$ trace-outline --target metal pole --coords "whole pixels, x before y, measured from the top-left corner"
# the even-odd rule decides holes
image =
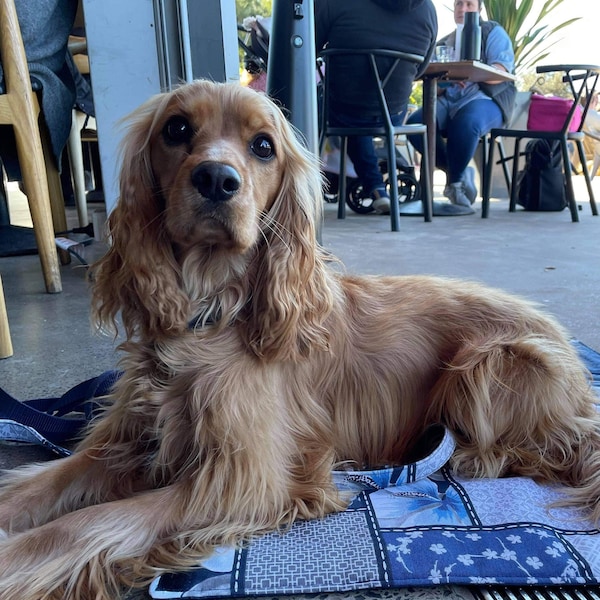
[[[315,155],[315,161],[318,156],[318,123],[316,77],[316,61],[314,19],[314,0],[273,0],[272,18],[267,75],[267,94],[281,104],[289,120],[299,131],[307,148]],[[317,223],[317,239],[321,241],[321,223]],[[316,198],[315,202],[322,202],[322,198]]]
[[[279,101],[287,112],[288,119],[301,133],[308,149],[318,155],[318,131],[316,81],[316,58],[314,38],[314,0],[274,0],[273,4],[267,80],[267,93],[273,98]]]

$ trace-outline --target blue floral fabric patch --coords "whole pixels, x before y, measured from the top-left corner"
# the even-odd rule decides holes
[[[413,586],[494,584],[513,585],[600,585],[600,532],[584,521],[575,509],[548,509],[548,504],[562,497],[559,488],[539,485],[526,478],[472,481],[456,479],[443,469],[422,480],[378,489],[367,480],[346,511],[321,520],[295,523],[286,534],[272,533],[259,538],[243,549],[222,549],[192,572],[166,574],[154,581],[150,591],[153,599],[299,594]]]

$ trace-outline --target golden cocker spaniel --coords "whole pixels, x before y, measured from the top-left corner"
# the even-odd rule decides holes
[[[279,109],[265,96],[236,85],[198,81],[149,100],[133,116],[124,147],[119,203],[110,216],[111,247],[95,269],[93,313],[101,328],[122,326],[125,332],[123,373],[114,390],[111,404],[70,457],[5,475],[0,495],[0,600],[115,600],[123,586],[144,584],[164,570],[190,567],[217,545],[236,544],[299,519],[315,519],[346,507],[329,476],[334,465],[345,462],[355,467],[404,464],[416,440],[430,424],[441,423],[451,430],[458,444],[451,464],[458,472],[478,477],[521,475],[572,486],[566,500],[600,523],[600,425],[585,370],[559,325],[523,300],[472,283],[429,277],[363,277],[342,275],[331,269],[315,239],[315,220],[323,199],[318,163],[304,149]]]

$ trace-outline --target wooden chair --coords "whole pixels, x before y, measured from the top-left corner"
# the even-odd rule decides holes
[[[67,146],[79,226],[84,227],[90,223],[87,206],[87,194],[85,186],[85,180],[83,150],[83,144],[97,144],[98,140],[95,128],[95,120],[90,118],[85,113],[74,108],[72,112],[72,126]],[[87,40],[83,37],[69,36],[69,48],[77,68],[82,75],[90,75],[90,70],[89,58],[87,54]],[[93,127],[86,126],[89,118],[93,123]]]
[[[432,221],[432,197],[427,160],[427,126],[422,124],[393,126],[388,108],[385,93],[386,85],[399,63],[405,61],[421,64],[425,58],[418,55],[383,49],[326,49],[319,54],[325,61],[325,79],[323,102],[323,121],[320,138],[320,149],[322,150],[325,138],[331,136],[338,136],[342,139],[338,196],[338,218],[345,219],[347,138],[354,135],[380,137],[386,141],[389,181],[393,181],[393,176],[397,171],[396,149],[395,144],[396,136],[421,135],[425,149],[422,159],[420,184],[424,217],[425,221]],[[377,90],[379,106],[383,125],[367,127],[344,127],[329,125],[329,94],[327,73],[336,68],[334,58],[351,54],[364,56],[370,67],[372,76],[372,87]],[[391,231],[399,231],[399,197],[397,185],[390,185],[390,203]],[[390,62],[386,69],[380,69],[378,60],[382,58]]]
[[[47,293],[62,292],[61,276],[54,232],[67,230],[64,202],[58,171],[51,152],[48,133],[44,123],[39,101],[32,87],[14,0],[0,0],[0,59],[2,63],[6,93],[0,95],[0,124],[13,126],[16,138],[18,159],[20,164],[25,192],[27,196]]]
[[[593,96],[600,74],[600,67],[593,65],[553,65],[536,67],[536,73],[563,72],[563,82],[568,83],[573,99],[572,107],[565,119],[561,129],[557,131],[549,131],[522,129],[500,128],[491,130],[488,162],[486,168],[485,184],[482,207],[482,217],[487,218],[489,213],[491,174],[495,141],[499,137],[515,139],[513,159],[509,211],[515,213],[518,193],[518,177],[521,139],[535,139],[558,140],[560,144],[566,187],[567,199],[573,223],[579,221],[578,208],[574,193],[569,150],[569,143],[574,143],[582,163],[582,167],[587,187],[592,214],[596,216],[598,212],[585,157],[583,142],[585,135],[582,129],[589,105],[590,100]],[[576,131],[569,131],[576,109],[583,97],[588,99],[584,103],[581,123]]]

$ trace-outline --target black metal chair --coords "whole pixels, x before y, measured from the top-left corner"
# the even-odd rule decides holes
[[[423,124],[393,126],[386,98],[386,86],[400,62],[405,61],[420,64],[425,60],[423,56],[397,51],[378,49],[326,49],[320,55],[325,63],[325,71],[323,97],[323,117],[320,135],[320,147],[322,151],[326,137],[336,136],[341,138],[341,147],[340,172],[338,194],[338,219],[345,219],[347,140],[348,136],[364,136],[381,137],[386,141],[387,161],[390,182],[394,181],[394,176],[397,172],[397,160],[395,142],[397,135],[422,135],[425,151],[422,158],[420,174],[420,183],[424,220],[428,222],[432,220],[432,193],[428,175],[429,171],[427,163],[427,127]],[[329,89],[327,73],[336,68],[335,58],[352,54],[363,56],[368,62],[373,79],[372,84],[377,91],[378,102],[381,112],[381,126],[365,127],[344,127],[331,125],[329,121]],[[397,185],[390,185],[390,203],[391,231],[399,231],[399,197]]]
[[[582,129],[591,99],[594,93],[600,72],[600,67],[593,65],[551,65],[537,67],[536,72],[540,74],[560,72],[564,73],[563,81],[569,85],[573,98],[572,106],[559,130],[553,131],[501,128],[491,129],[489,151],[486,169],[482,208],[482,217],[487,219],[489,212],[491,178],[495,140],[499,137],[515,139],[511,180],[509,211],[516,212],[518,189],[517,175],[519,170],[520,145],[521,139],[534,139],[557,140],[560,144],[564,176],[565,174],[567,200],[573,222],[579,221],[578,209],[573,188],[572,174],[569,151],[569,142],[574,142],[580,158],[589,196],[591,210],[593,215],[598,215],[595,199],[586,162],[583,142],[585,135]],[[569,130],[577,106],[584,98],[581,123],[575,132]]]

